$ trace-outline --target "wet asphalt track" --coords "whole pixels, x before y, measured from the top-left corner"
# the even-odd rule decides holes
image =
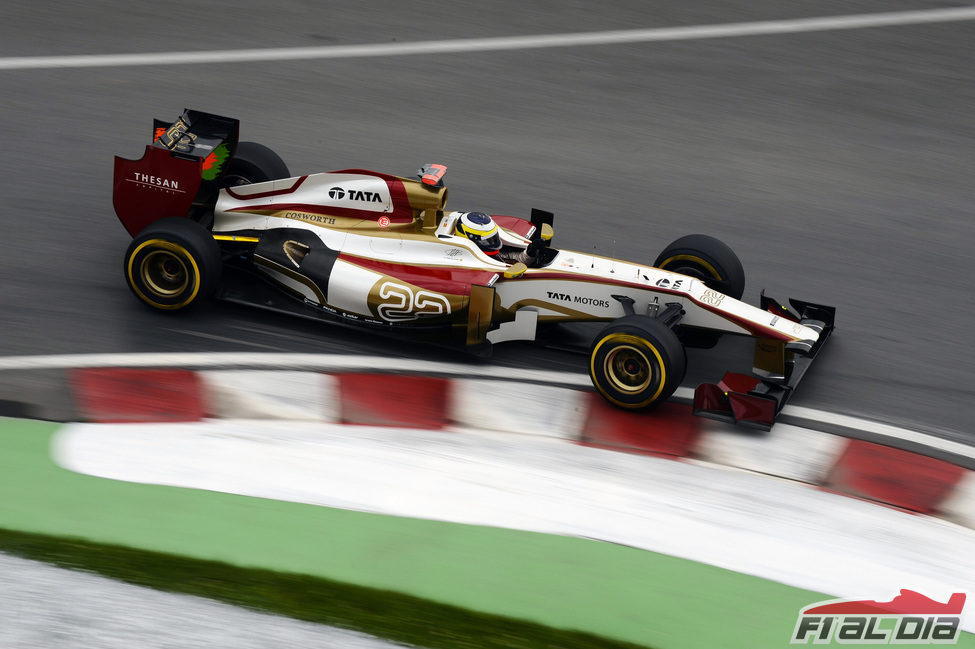
[[[0,71],[0,184],[4,200],[4,254],[0,256],[0,354],[169,351],[342,352],[456,360],[463,356],[216,303],[189,316],[154,313],[134,302],[122,280],[121,257],[128,240],[111,207],[112,155],[140,156],[154,117],[174,118],[185,106],[240,117],[244,136],[276,148],[295,174],[359,166],[408,175],[424,162],[446,162],[452,207],[524,215],[534,206],[557,212],[555,245],[648,261],[669,241],[690,231],[718,235],[738,251],[749,277],[746,298],[756,302],[759,290],[837,305],[839,332],[796,396],[795,403],[969,438],[975,359],[971,344],[975,185],[975,21],[830,32],[496,52],[263,63]],[[0,23],[0,56],[112,53],[329,45],[660,27],[946,7],[956,3],[919,1],[799,2],[437,2],[127,3],[61,4],[7,0]],[[583,370],[584,357],[513,343],[497,350],[493,363]],[[691,379],[719,378],[728,362],[748,363],[748,346],[731,339],[711,354],[693,353]]]

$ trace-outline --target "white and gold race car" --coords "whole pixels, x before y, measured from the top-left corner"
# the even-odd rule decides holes
[[[276,153],[259,144],[238,141],[238,120],[187,109],[174,123],[156,121],[153,141],[139,160],[115,159],[113,203],[118,217],[133,238],[124,257],[125,278],[134,295],[154,309],[183,310],[210,296],[438,343],[451,342],[481,355],[501,341],[535,340],[541,327],[557,323],[606,322],[588,348],[592,384],[609,402],[626,409],[647,409],[670,397],[685,376],[685,346],[711,347],[723,333],[755,338],[753,375],[727,374],[721,383],[700,385],[695,392],[696,414],[768,428],[833,330],[834,308],[793,299],[789,309],[762,294],[759,308],[741,301],[745,281],[741,263],[728,246],[708,235],[690,234],[665,247],[652,264],[635,263],[553,247],[553,213],[533,209],[529,218],[448,210],[443,165],[425,165],[413,179],[358,169],[294,176]]]

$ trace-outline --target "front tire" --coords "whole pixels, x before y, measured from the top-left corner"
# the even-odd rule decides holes
[[[141,301],[153,308],[170,311],[188,308],[211,296],[220,280],[221,258],[219,247],[208,230],[197,222],[184,218],[174,217],[159,220],[146,227],[129,245],[124,258],[124,271],[128,286]]]
[[[745,284],[745,274],[740,260],[731,248],[721,241],[711,236],[699,234],[691,234],[680,238],[671,243],[658,255],[653,265],[658,268],[698,278],[709,287],[735,299],[740,300],[744,292]]]
[[[734,298],[739,301],[744,293],[745,283],[745,274],[740,260],[731,248],[721,241],[708,235],[692,234],[679,238],[666,247],[655,260],[654,267],[694,277],[702,281],[707,287]],[[722,332],[688,327],[678,327],[678,335],[681,341],[686,347],[703,348],[712,348],[719,342]]]
[[[686,370],[686,354],[675,333],[661,322],[643,315],[631,315],[618,319],[604,329],[594,341],[590,351],[590,376],[594,386],[609,402],[621,408],[633,410],[649,409],[670,397],[682,381]]]

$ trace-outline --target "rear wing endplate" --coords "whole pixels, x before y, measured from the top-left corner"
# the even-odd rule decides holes
[[[239,135],[239,120],[188,109],[174,122],[154,120],[153,141],[146,148],[141,158],[132,160],[115,156],[113,195],[113,206],[122,224],[133,237],[152,222],[165,217],[186,217],[201,218],[211,208],[220,187],[220,181],[236,151]]]

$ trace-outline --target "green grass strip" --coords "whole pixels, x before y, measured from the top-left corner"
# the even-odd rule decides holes
[[[73,569],[84,569],[115,579],[160,590],[209,598],[312,622],[361,631],[400,642],[435,649],[532,649],[554,647],[569,649],[640,649],[638,645],[614,641],[584,633],[558,630],[519,620],[479,613],[394,592],[366,588],[303,575],[286,574],[121,547],[0,529],[0,551]]]

